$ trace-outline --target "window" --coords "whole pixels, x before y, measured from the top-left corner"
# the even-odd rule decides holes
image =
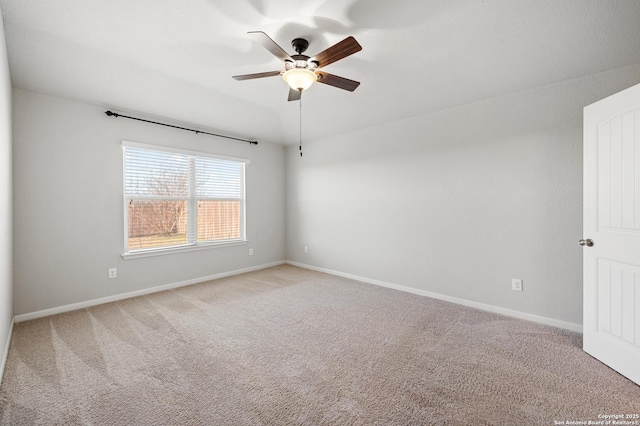
[[[124,182],[125,256],[130,254],[164,252],[170,249],[190,248],[241,242],[245,242],[245,204],[244,171],[247,160],[216,156],[173,149],[123,142]]]

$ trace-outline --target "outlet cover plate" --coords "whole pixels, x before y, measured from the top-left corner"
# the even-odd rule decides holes
[[[512,290],[515,291],[523,291],[523,280],[521,279],[512,279]]]

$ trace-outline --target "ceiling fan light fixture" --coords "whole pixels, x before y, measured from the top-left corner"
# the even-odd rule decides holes
[[[292,89],[302,91],[307,90],[318,78],[315,72],[308,69],[300,68],[293,68],[283,73],[283,78]]]

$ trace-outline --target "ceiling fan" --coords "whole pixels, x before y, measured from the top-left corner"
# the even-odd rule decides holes
[[[362,50],[360,44],[351,36],[315,55],[310,57],[303,54],[309,46],[308,40],[300,38],[295,39],[290,43],[297,54],[290,55],[265,33],[261,31],[253,31],[247,33],[275,56],[284,62],[284,71],[273,71],[233,76],[234,80],[247,80],[281,75],[290,87],[288,101],[300,100],[302,91],[308,89],[315,81],[349,91],[353,91],[359,86],[360,82],[337,76],[319,69]]]

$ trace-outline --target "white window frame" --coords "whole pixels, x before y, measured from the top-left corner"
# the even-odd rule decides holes
[[[123,179],[124,240],[124,251],[121,256],[126,259],[145,257],[223,247],[246,244],[248,241],[246,237],[246,165],[250,163],[249,159],[233,157],[156,145],[126,141],[122,141]],[[128,230],[129,226],[128,205],[130,199],[151,200],[155,198],[160,199],[166,199],[170,197],[154,197],[150,196],[134,197],[127,195],[125,190],[126,174],[124,163],[124,152],[127,147],[179,154],[189,156],[190,171],[195,169],[195,157],[201,157],[232,161],[242,164],[241,179],[241,185],[242,193],[240,207],[240,238],[220,241],[210,241],[198,242],[192,227],[197,225],[197,198],[195,192],[195,172],[190,172],[189,197],[175,197],[176,200],[188,200],[188,225],[190,229],[187,233],[188,242],[185,244],[167,247],[142,249],[129,251],[129,239]],[[219,201],[225,201],[221,198],[213,198]]]

